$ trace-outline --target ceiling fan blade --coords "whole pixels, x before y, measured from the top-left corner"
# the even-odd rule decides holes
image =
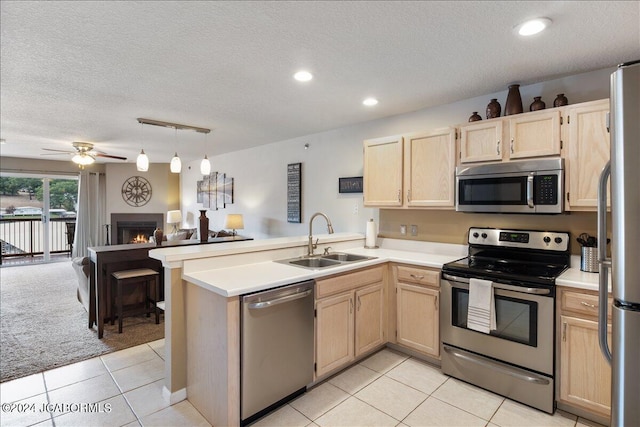
[[[96,157],[101,157],[117,159],[122,160],[127,160],[127,158],[126,157],[116,156],[92,152],[91,154],[95,156]]]
[[[59,153],[40,153],[41,156],[53,156],[70,155],[74,153],[69,152],[61,152]]]
[[[74,154],[75,152],[64,150],[50,149],[46,148],[42,148],[42,150],[56,152],[70,154]]]

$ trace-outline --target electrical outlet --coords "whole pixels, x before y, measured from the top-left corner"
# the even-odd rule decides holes
[[[359,211],[359,205],[357,202],[354,204],[353,211],[353,215],[358,215]]]
[[[411,225],[411,235],[413,236],[417,236],[418,232],[418,226],[416,225]]]
[[[406,225],[400,225],[400,231],[401,235],[406,235],[407,231],[407,229]]]

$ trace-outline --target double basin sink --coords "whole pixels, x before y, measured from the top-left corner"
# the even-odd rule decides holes
[[[318,269],[338,266],[349,263],[364,261],[377,258],[376,257],[364,256],[345,253],[330,253],[330,254],[314,256],[308,256],[285,259],[276,261],[276,262],[310,269]]]

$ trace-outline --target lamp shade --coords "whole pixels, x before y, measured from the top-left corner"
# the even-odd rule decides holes
[[[144,172],[148,171],[149,167],[149,161],[148,157],[142,149],[140,153],[137,157],[136,164],[138,172],[139,171]]]
[[[72,161],[77,164],[84,166],[85,165],[89,165],[95,162],[95,158],[92,156],[86,153],[80,153],[73,156]]]
[[[181,171],[181,161],[176,152],[170,163],[170,171],[173,173],[180,173]]]
[[[201,162],[200,169],[200,171],[202,175],[209,175],[211,171],[211,164],[206,154]]]
[[[181,210],[172,210],[167,212],[167,223],[172,224],[180,223],[182,220]]]
[[[240,229],[244,229],[243,218],[244,217],[240,214],[229,214],[226,216],[225,223],[225,228],[227,229],[231,229],[235,230]]]

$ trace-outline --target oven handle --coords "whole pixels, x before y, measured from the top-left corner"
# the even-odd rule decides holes
[[[493,282],[493,288],[498,289],[512,291],[530,294],[539,295],[548,295],[552,292],[548,289],[538,288],[531,288],[508,285],[499,283]],[[457,282],[465,284],[469,284],[469,279],[450,275],[443,272],[443,277],[448,280]]]
[[[524,370],[497,363],[485,358],[480,357],[467,352],[452,348],[444,344],[443,346],[444,351],[457,358],[483,366],[516,378],[523,381],[538,384],[547,385],[551,382],[546,377],[539,376]]]

